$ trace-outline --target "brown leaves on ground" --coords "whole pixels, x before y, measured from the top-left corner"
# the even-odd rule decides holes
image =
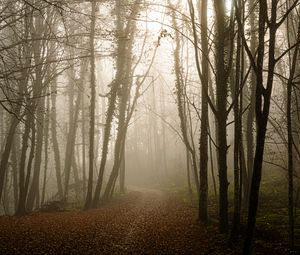
[[[80,212],[36,213],[22,217],[0,217],[0,254],[234,254],[234,252],[227,249],[225,244],[220,246],[217,236],[217,229],[215,225],[206,226],[196,223],[197,209],[171,196],[158,192],[144,191],[142,192],[133,192],[99,209]]]

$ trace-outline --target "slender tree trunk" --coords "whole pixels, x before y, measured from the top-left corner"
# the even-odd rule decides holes
[[[184,87],[183,89],[184,84],[182,76],[182,70],[180,60],[180,39],[178,29],[178,27],[175,15],[174,6],[172,9],[172,23],[174,28],[177,28],[175,31],[175,38],[176,46],[174,52],[174,65],[176,80],[175,84],[176,90],[176,95],[178,114],[179,115],[181,132],[183,137],[184,144],[191,154],[192,158],[194,176],[195,178],[196,188],[199,195],[200,188],[197,165],[198,165],[196,158],[196,153],[191,144],[188,137],[187,120],[185,111],[184,98],[185,97],[184,93]]]
[[[81,129],[82,141],[82,164],[83,182],[83,194],[86,195],[87,189],[87,184],[86,167],[86,147],[85,122],[85,96],[83,92],[82,93],[82,101],[81,99],[82,105],[81,113],[82,123]]]
[[[73,115],[70,119],[68,139],[67,144],[65,158],[65,169],[64,171],[66,176],[65,177],[65,187],[64,200],[67,201],[68,197],[69,185],[71,170],[72,166],[74,166],[73,162],[75,158],[75,148],[76,136],[78,125],[78,119],[81,105],[81,101],[82,97],[81,93],[78,89],[75,105],[76,106],[73,106],[73,102],[71,103],[70,108],[70,114]],[[80,77],[79,86],[83,86],[84,77],[84,73],[86,68],[86,62],[84,61],[81,65]],[[75,183],[79,184],[78,183],[79,179],[80,178],[75,179]],[[73,167],[74,172],[76,168]],[[72,100],[73,96],[71,96]],[[77,175],[78,177],[78,172]]]
[[[259,189],[261,178],[261,174],[263,158],[264,148],[265,142],[266,126],[267,124],[265,120],[260,120],[257,129],[257,133],[256,142],[257,142],[255,154],[253,172],[253,176],[251,186],[249,203],[248,216],[248,225],[244,247],[244,254],[251,255],[251,249],[254,231],[256,220],[256,216],[258,205]],[[258,123],[258,118],[257,121]]]
[[[46,93],[46,83],[44,82],[48,77],[47,72],[48,74],[49,67],[43,64],[44,58],[47,57],[46,53],[46,49],[49,50],[48,46],[45,39],[41,39],[41,35],[46,36],[44,33],[45,25],[43,16],[43,12],[42,14],[33,19],[31,34],[33,41],[32,47],[33,49],[33,59],[36,66],[35,66],[34,70],[35,78],[32,85],[32,94],[34,99],[33,104],[33,110],[30,114],[36,117],[36,148],[34,158],[33,174],[30,188],[28,194],[26,208],[31,212],[35,204],[39,207],[40,201],[40,173],[42,160],[42,156],[44,136],[44,122],[45,116],[44,112],[45,100],[44,94]],[[47,10],[43,10],[44,13]]]
[[[43,145],[44,127],[43,128],[44,122],[44,97],[43,97],[38,101],[37,114],[37,119],[36,123],[37,127],[37,133],[36,146],[35,157],[34,166],[33,171],[34,169],[33,175],[31,187],[30,187],[27,200],[27,208],[29,211],[33,211],[32,210],[36,201],[36,205],[39,205],[39,192],[40,194],[39,187],[40,174],[42,158]],[[42,87],[42,84],[38,85]]]
[[[22,146],[20,158],[19,177],[19,192],[18,207],[16,213],[16,214],[21,215],[26,213],[25,202],[26,202],[25,185],[25,174],[26,154],[28,146],[28,142],[30,131],[30,129],[31,117],[27,114],[25,122],[25,129],[22,138]]]
[[[80,198],[80,189],[79,172],[78,167],[76,162],[76,158],[75,155],[73,155],[72,166],[74,178],[74,188],[76,196],[77,202]]]
[[[255,227],[258,204],[260,183],[261,182],[263,158],[264,152],[266,134],[273,84],[274,70],[276,62],[275,59],[275,48],[276,32],[278,28],[276,23],[277,1],[272,1],[271,16],[268,21],[268,7],[266,1],[261,0],[259,3],[259,40],[257,53],[256,68],[257,79],[256,82],[256,102],[255,106],[257,130],[256,139],[256,143],[252,178],[251,185],[249,202],[247,230],[244,245],[243,254],[247,255],[252,253],[252,244]],[[263,72],[264,74],[263,64],[265,52],[265,29],[268,22],[269,33],[268,48],[268,73],[265,87],[264,85]]]
[[[255,102],[256,80],[256,75],[254,70],[252,70],[250,76],[250,104],[247,116],[246,132],[247,160],[247,165],[248,173],[243,175],[244,177],[244,198],[245,204],[248,204],[249,198],[249,192],[251,181],[253,165],[254,134],[253,129],[254,131],[255,111]],[[254,32],[257,27],[256,24],[256,18],[257,8],[255,8],[255,4],[256,4],[255,0],[250,0],[249,7],[252,10],[250,14],[250,26],[252,31],[250,41],[250,49],[252,54],[254,55],[256,50],[257,41],[257,37],[255,32]]]
[[[191,182],[190,169],[190,164],[191,166],[190,161],[191,163],[190,157],[190,153],[186,147],[186,157],[187,173],[187,178],[188,190],[188,194],[191,196],[193,193]]]
[[[123,51],[121,57],[127,54],[127,59],[123,63],[121,67],[124,71],[119,73],[122,75],[121,80],[123,81],[121,89],[119,106],[118,131],[114,150],[114,163],[112,171],[110,176],[103,196],[103,200],[106,201],[111,198],[120,169],[122,161],[125,156],[126,137],[129,120],[131,118],[130,113],[127,112],[128,108],[127,106],[129,101],[130,93],[132,85],[132,58],[133,40],[136,30],[136,23],[134,20],[138,13],[138,5],[135,5],[134,9],[132,10],[131,17],[132,20],[129,21],[125,30],[125,36],[129,34],[131,35],[131,39],[126,42],[123,42],[123,44],[128,44],[123,48],[127,51]],[[154,135],[154,140],[156,139],[155,134],[156,130],[152,130]],[[154,142],[154,146],[158,146],[155,141]],[[157,159],[157,156],[155,152],[155,159]]]
[[[236,69],[235,80],[230,81],[235,83],[232,93],[233,93],[234,107],[233,105],[234,111],[234,155],[233,159],[234,171],[234,202],[233,223],[231,233],[231,238],[230,236],[231,242],[237,241],[239,233],[240,215],[240,203],[239,199],[240,189],[240,166],[239,162],[240,156],[240,145],[241,141],[240,128],[240,118],[239,103],[240,75],[241,70],[240,65],[241,52],[240,51],[241,47],[240,42],[240,32],[238,32],[237,38]]]
[[[0,163],[0,200],[1,200],[3,188],[4,186],[4,181],[7,168],[8,162],[10,155],[11,150],[13,143],[14,135],[16,131],[17,127],[19,123],[19,120],[17,116],[18,116],[21,110],[19,106],[16,110],[15,114],[16,116],[12,115],[11,120],[10,126],[8,132],[5,143],[4,151],[3,151]]]
[[[167,174],[167,166],[168,168],[167,161],[167,155],[166,136],[165,123],[163,122],[161,122],[162,132],[162,149],[163,165],[163,169],[165,174]],[[164,89],[162,86],[161,90],[161,94],[160,92],[161,98],[161,114],[164,119],[166,118],[165,109],[165,100]]]
[[[56,128],[57,122],[56,105],[57,85],[57,81],[55,78],[51,83],[51,122],[50,120],[51,128],[51,135],[53,146],[55,165],[55,170],[57,183],[58,193],[60,200],[63,200],[63,188],[62,184],[60,154],[59,146],[57,138],[57,132]]]
[[[117,52],[117,61],[116,65],[117,71],[115,80],[112,82],[111,87],[109,103],[106,118],[106,125],[104,130],[103,141],[102,154],[98,179],[93,200],[93,207],[96,207],[99,203],[101,190],[102,188],[104,171],[106,166],[108,147],[110,138],[113,115],[116,108],[116,104],[118,93],[122,83],[127,83],[126,76],[124,79],[124,72],[126,75],[125,64],[128,57],[130,60],[130,50],[128,50],[129,54],[128,53],[129,57],[123,54],[127,54],[126,48],[128,41],[126,44],[126,35],[128,35],[132,28],[131,23],[133,22],[135,23],[134,19],[137,13],[136,6],[136,1],[133,5],[134,7],[128,19],[129,20],[124,30],[123,25],[123,18],[122,7],[121,5],[123,1],[119,0],[116,7],[117,19],[117,26],[116,24],[118,37]],[[108,186],[112,186],[116,174],[118,174],[120,161],[120,156],[117,156],[114,161],[114,166],[110,178],[112,178]],[[122,114],[123,109],[120,105],[120,117]],[[121,155],[115,149],[114,155]],[[119,125],[123,124],[122,123],[122,119],[119,119]],[[118,133],[123,132],[121,127],[118,131]],[[127,95],[122,94],[122,98],[127,97]],[[107,191],[105,197],[110,194],[106,188]],[[131,64],[126,67],[131,69]],[[129,41],[133,40],[133,35],[131,35],[131,39]],[[133,47],[129,43],[128,47]],[[123,84],[122,88],[127,87]],[[125,112],[126,110],[126,104],[125,106]]]
[[[228,186],[229,184],[227,178],[227,149],[228,151],[227,142],[227,75],[225,69],[225,48],[226,34],[225,7],[223,1],[215,0],[214,3],[216,15],[216,58],[216,92],[217,124],[217,136],[218,156],[217,163],[218,161],[219,181],[219,229],[222,234],[228,231]]]
[[[77,125],[75,118],[74,102],[76,82],[75,73],[75,67],[73,66],[72,65],[68,71],[68,90],[67,88],[68,98],[69,108],[68,115],[69,119],[68,120],[67,143],[66,144],[64,161],[65,163],[63,172],[65,176],[64,177],[64,202],[67,202],[68,198],[69,186],[71,171],[74,151],[75,141],[76,129],[75,125]],[[75,54],[74,49],[70,49],[69,52],[71,58],[73,58]],[[76,104],[77,107],[79,102],[79,95],[75,104]]]
[[[19,156],[18,156],[20,152],[20,143],[19,134],[15,134],[14,140],[13,143],[11,159],[12,159],[13,182],[14,200],[14,209],[15,213],[17,211],[18,203],[19,190],[18,181],[19,177],[18,174]],[[18,128],[16,131],[18,132]]]
[[[292,97],[293,83],[295,75],[296,67],[298,62],[299,52],[299,43],[295,48],[293,54],[291,66],[290,74],[287,85],[287,100],[286,105],[287,123],[288,139],[287,137],[288,145],[288,188],[289,186],[288,193],[288,201],[289,223],[289,246],[290,250],[294,250],[294,243],[295,235],[294,230],[295,226],[294,213],[294,164],[293,160],[294,158],[293,151],[294,141],[293,137],[292,116],[292,111],[293,107],[292,106],[293,102]],[[300,23],[298,23],[298,29],[296,43],[300,41]],[[286,23],[289,25],[289,22]]]
[[[95,64],[95,56],[94,41],[95,37],[96,7],[97,9],[96,1],[92,1],[91,6],[92,4],[91,13],[91,20],[90,29],[91,27],[90,36],[90,55],[91,53],[90,62],[90,68],[91,66],[90,75],[91,75],[90,80],[91,93],[90,110],[90,120],[89,143],[89,166],[88,185],[87,194],[85,204],[85,209],[88,209],[92,207],[92,199],[93,185],[94,163],[94,151],[95,145],[94,147],[95,125],[95,119],[96,97],[96,87]]]
[[[218,200],[217,188],[215,174],[214,166],[214,162],[213,157],[214,157],[212,147],[212,140],[210,137],[209,142],[209,147],[210,163],[211,173],[213,184],[214,192],[216,201],[216,205]],[[210,129],[209,127],[209,132],[211,133]]]
[[[49,135],[49,126],[50,118],[49,120],[50,112],[50,98],[48,95],[46,102],[46,115],[44,131],[45,135],[44,150],[44,175],[42,189],[42,193],[41,204],[43,204],[45,200],[46,186],[47,177],[48,167],[48,153]]]
[[[30,120],[29,124],[31,129],[31,137],[30,141],[31,141],[30,147],[30,151],[27,164],[26,170],[26,174],[24,187],[24,202],[26,205],[26,201],[30,183],[30,179],[32,171],[32,165],[34,158],[36,146],[36,128],[35,121],[33,118],[33,116],[30,116]]]
[[[151,126],[152,127],[151,132],[153,133],[154,151],[154,168],[156,172],[156,177],[158,177],[161,173],[161,163],[159,151],[160,150],[159,145],[160,145],[158,136],[157,132],[158,130],[157,119],[155,115],[153,114],[152,113]],[[152,82],[151,90],[152,102],[151,109],[152,107],[152,112],[155,113],[157,112],[156,101],[156,93],[154,79],[153,75],[151,77],[152,79],[151,84]]]
[[[207,19],[207,0],[201,0],[201,35],[202,57],[202,74],[203,78],[202,83],[201,106],[201,121],[200,144],[200,181],[199,204],[199,215],[198,215],[200,222],[206,223],[208,220],[208,104],[207,100],[208,90],[208,74],[209,70],[208,65],[209,65],[208,60],[209,54],[208,50]],[[200,1],[199,6],[200,8]]]
[[[115,155],[114,163],[108,182],[105,190],[103,196],[103,201],[106,202],[110,199],[113,193],[117,177],[118,177],[119,172],[124,155],[125,149],[125,140],[127,131],[127,127],[123,125],[125,124],[125,119],[124,121],[121,129],[118,129],[117,139],[116,140],[114,157]]]
[[[2,203],[5,215],[9,215],[10,213],[10,202],[9,197],[10,181],[10,175],[9,171],[6,171],[5,178],[4,182],[3,195]]]
[[[120,178],[119,176],[120,182],[120,193],[124,194],[125,192],[125,168],[126,166],[125,157],[126,159],[125,154],[125,150],[127,149],[124,149],[124,154],[121,161],[120,172]]]
[[[288,188],[289,186],[288,193],[288,200],[289,222],[289,246],[291,250],[294,250],[294,191],[293,186],[294,188],[293,182],[294,184],[293,177],[294,172],[293,163],[293,138],[292,129],[291,114],[292,106],[291,108],[292,100],[292,82],[291,77],[288,82],[287,91],[287,120],[288,142]]]

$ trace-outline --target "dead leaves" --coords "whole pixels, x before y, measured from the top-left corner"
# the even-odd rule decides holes
[[[155,192],[132,192],[99,209],[79,212],[36,213],[22,217],[0,217],[0,248],[1,254],[125,254],[236,254],[226,248],[226,244],[216,237],[218,232],[216,226],[201,225],[196,222],[197,208],[192,208],[175,197]]]

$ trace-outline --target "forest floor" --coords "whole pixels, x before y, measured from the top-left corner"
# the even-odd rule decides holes
[[[23,217],[9,216],[0,217],[0,254],[7,254],[136,254],[240,254],[233,249],[228,249],[224,236],[218,235],[217,224],[202,225],[197,222],[197,209],[193,204],[183,201],[180,197],[164,192],[149,190],[130,191],[125,195],[116,197],[112,202],[101,208],[87,211],[69,211],[49,213],[36,212]],[[256,254],[286,254],[285,247],[277,240],[267,240],[271,237],[267,234],[259,237],[261,241],[256,244]]]

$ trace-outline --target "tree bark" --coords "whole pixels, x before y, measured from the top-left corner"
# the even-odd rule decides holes
[[[95,64],[95,53],[94,44],[95,34],[96,8],[97,6],[95,1],[92,1],[91,16],[91,20],[90,29],[91,27],[90,36],[90,55],[91,53],[90,62],[91,71],[90,84],[91,90],[90,113],[90,121],[89,144],[89,168],[88,183],[87,194],[85,204],[85,209],[88,209],[92,207],[92,200],[93,184],[94,162],[94,148],[95,122],[95,118],[96,96],[96,87]]]
[[[257,213],[259,195],[259,191],[262,173],[262,168],[264,152],[266,134],[270,105],[273,84],[274,70],[276,62],[275,59],[275,48],[276,32],[278,28],[276,20],[277,1],[272,1],[271,12],[271,16],[268,21],[268,7],[266,1],[261,0],[259,3],[259,38],[256,65],[256,72],[257,76],[256,83],[256,99],[255,108],[257,129],[255,153],[254,159],[253,172],[251,184],[249,203],[247,228],[243,251],[245,255],[251,254],[252,250],[252,245]],[[263,74],[264,70],[263,67],[265,48],[265,29],[268,22],[269,33],[268,48],[268,73],[265,87],[264,84]]]
[[[227,143],[227,82],[228,76],[225,70],[225,54],[226,31],[225,10],[224,1],[215,0],[214,4],[216,15],[216,55],[215,59],[216,63],[216,101],[217,117],[216,115],[217,123],[217,136],[218,156],[217,163],[218,161],[219,181],[219,229],[222,234],[228,231],[228,186],[229,184],[227,178],[227,152],[228,148]]]
[[[62,184],[60,154],[59,146],[57,136],[57,132],[56,128],[57,122],[56,105],[57,85],[57,81],[55,78],[51,83],[51,122],[50,120],[51,128],[51,135],[53,146],[55,165],[55,169],[57,184],[59,199],[63,201],[63,188]]]
[[[65,185],[64,200],[67,201],[68,197],[69,185],[70,179],[71,169],[74,164],[75,154],[75,146],[76,136],[78,125],[78,120],[80,109],[82,97],[81,93],[78,89],[75,105],[74,107],[72,102],[69,108],[73,108],[69,111],[72,116],[70,119],[68,138],[65,156],[65,167],[64,171],[66,176],[65,177]],[[81,63],[80,77],[79,81],[77,85],[77,86],[82,87],[83,87],[84,75],[86,68],[86,60]],[[80,178],[75,179],[75,183],[79,184],[78,183],[79,179]],[[73,171],[76,171],[76,168],[73,167]],[[73,98],[73,96],[70,97]],[[77,175],[78,177],[78,172]]]
[[[46,115],[44,131],[45,136],[44,149],[44,174],[43,179],[42,192],[41,205],[44,203],[45,199],[46,190],[46,186],[48,167],[48,154],[49,136],[49,126],[50,118],[49,120],[50,114],[50,98],[48,95],[46,102]]]
[[[200,148],[200,174],[199,172],[200,180],[199,203],[199,215],[198,215],[200,222],[207,223],[208,219],[208,125],[209,127],[208,118],[208,104],[207,100],[208,90],[208,78],[209,68],[208,57],[209,53],[208,49],[207,18],[207,0],[201,0],[201,35],[202,57],[202,74],[203,78],[202,82],[201,105],[201,115]],[[199,6],[200,8],[200,1]]]
[[[19,119],[16,116],[12,115],[11,117],[11,121],[10,125],[6,139],[4,150],[2,154],[1,160],[0,163],[0,201],[1,199],[4,185],[4,181],[7,168],[8,162],[10,155],[11,150],[13,143],[14,135],[17,127],[19,123]],[[18,116],[20,111],[20,109],[16,109],[18,110],[14,113]]]
[[[288,143],[288,200],[289,227],[289,248],[293,251],[295,247],[294,246],[295,233],[294,227],[295,229],[294,208],[294,163],[293,161],[294,157],[293,152],[294,140],[293,136],[292,115],[293,103],[292,96],[293,84],[295,76],[297,63],[298,63],[299,51],[299,44],[295,48],[293,53],[292,62],[290,65],[290,71],[289,78],[287,84],[287,98],[286,105],[287,125],[287,129],[288,135],[287,139]],[[292,42],[294,43],[300,43],[300,23],[298,23],[298,29],[296,42]],[[287,22],[287,26],[289,26],[289,22]],[[290,46],[290,40],[289,40],[289,48]],[[289,34],[288,37],[290,39]]]
[[[244,198],[245,204],[248,204],[249,198],[249,192],[251,181],[253,165],[253,161],[254,155],[253,157],[254,139],[254,132],[255,110],[255,102],[256,80],[256,75],[254,70],[251,70],[250,79],[250,94],[249,92],[250,100],[250,104],[249,109],[247,114],[246,133],[247,158],[247,167],[248,171],[244,175]],[[255,4],[256,4],[254,0],[250,0],[250,4],[249,9],[253,9],[250,14],[250,25],[251,29],[250,48],[252,54],[254,55],[256,50],[257,40],[256,32],[255,31],[257,27],[256,22],[256,18],[257,8],[255,8]]]

